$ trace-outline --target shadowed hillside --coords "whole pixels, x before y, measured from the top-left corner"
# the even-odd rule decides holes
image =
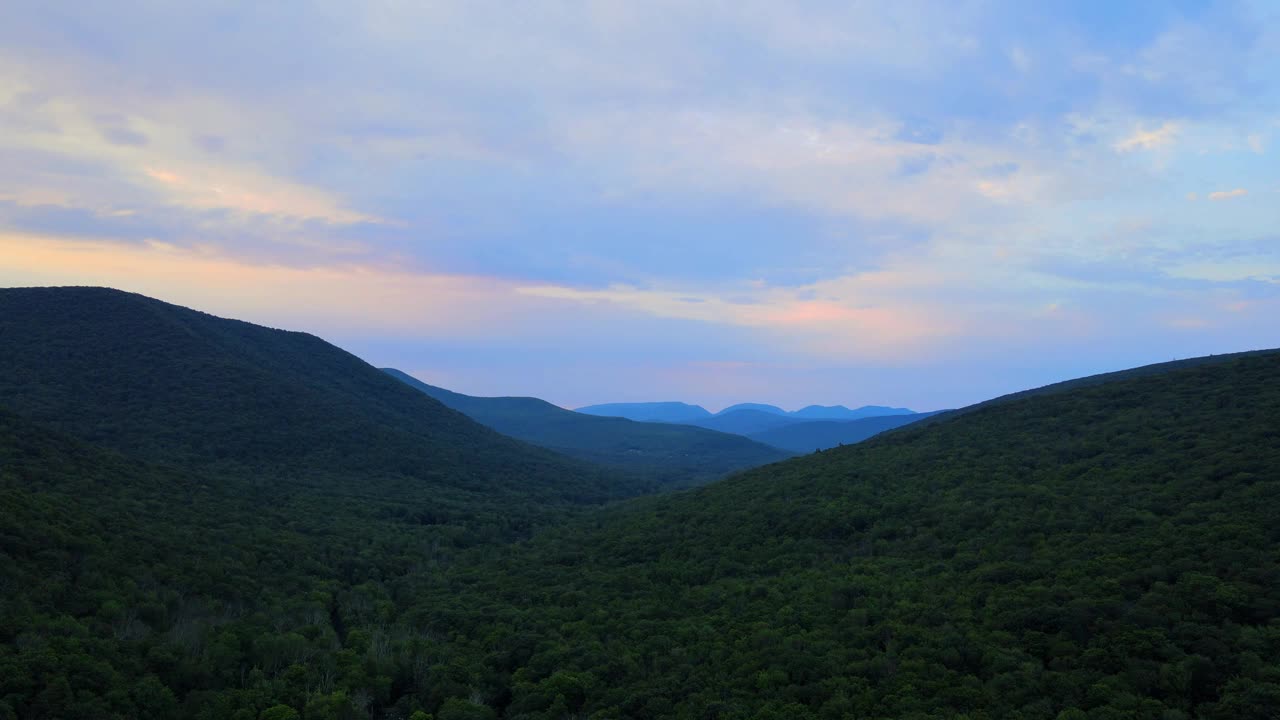
[[[507,438],[407,387],[355,357],[311,335],[271,329],[214,316],[129,293],[99,288],[0,289],[0,405],[43,425],[139,458],[240,475],[251,473],[265,482],[287,481],[367,489],[376,481],[384,491],[420,499],[440,499],[470,493],[487,501],[504,495],[555,502],[597,502],[639,490],[595,468]]]

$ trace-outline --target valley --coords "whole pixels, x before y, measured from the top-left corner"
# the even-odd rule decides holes
[[[1280,701],[1279,516],[1280,353],[1272,351],[1197,359],[1063,383],[915,421],[856,443],[795,457],[745,438],[694,426],[579,415],[531,398],[473,398],[374,367],[312,336],[263,328],[104,288],[0,289],[0,718],[432,718],[694,717],[747,718],[939,717],[1266,718]],[[817,420],[830,429],[915,417],[890,414],[841,422]]]

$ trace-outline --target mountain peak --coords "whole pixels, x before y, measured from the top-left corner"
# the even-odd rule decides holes
[[[787,411],[777,406],[767,404],[746,402],[732,405],[721,410],[715,415],[725,415],[734,412],[746,410],[750,410],[768,413],[778,415],[786,415]]]
[[[914,414],[914,411],[904,408],[898,408],[868,405],[853,409],[840,405],[827,406],[815,405],[809,405],[790,414],[795,417],[816,420],[853,420],[871,417],[894,415],[907,415]]]
[[[662,402],[612,403],[587,406],[575,409],[578,413],[610,417],[622,417],[633,420],[648,422],[685,422],[712,417],[711,413],[701,406],[675,401],[666,401]]]

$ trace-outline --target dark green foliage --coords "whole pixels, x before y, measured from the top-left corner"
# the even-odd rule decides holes
[[[520,510],[492,504],[459,505],[454,523],[423,524],[414,505],[370,496],[339,496],[322,491],[150,465],[70,439],[0,410],[0,712],[24,718],[228,718],[291,717],[281,705],[312,718],[355,720],[375,710],[379,717],[400,718],[443,701],[413,690],[420,683],[445,690],[455,686],[433,678],[459,678],[458,692],[469,696],[469,672],[438,665],[446,638],[404,624],[402,607],[414,604],[402,582],[441,575],[463,547],[513,538],[510,520]]]
[[[621,469],[666,485],[693,485],[716,479],[734,471],[778,461],[789,457],[790,453],[734,435],[681,425],[632,421],[624,418],[595,416],[566,410],[535,398],[513,397],[472,397],[429,385],[398,370],[384,369],[386,373],[423,392],[478,422],[507,435],[581,459]]]
[[[499,561],[456,565],[447,580],[423,588],[413,624],[462,630],[454,654],[482,668],[511,671],[491,678],[490,696],[512,695],[507,717],[559,718],[560,696],[590,717],[767,718],[1275,718],[1280,680],[1280,369],[1280,355],[1270,353],[997,404],[928,427],[903,429],[860,444],[777,465],[683,494],[640,501],[544,536]],[[554,677],[589,675],[579,695],[545,687]]]

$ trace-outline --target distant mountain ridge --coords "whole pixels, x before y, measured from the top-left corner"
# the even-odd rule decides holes
[[[936,413],[917,413],[909,409],[870,405],[851,409],[842,405],[810,405],[795,411],[788,411],[773,405],[758,403],[738,403],[713,414],[702,407],[678,402],[659,402],[655,403],[613,403],[579,408],[578,413],[641,421],[688,425],[743,436],[788,452],[805,453],[858,442],[886,430],[903,426],[928,417]]]
[[[867,417],[854,420],[818,420],[781,425],[773,428],[746,434],[751,438],[773,446],[799,453],[808,453],[861,442],[883,432],[912,424],[946,411],[937,411],[926,413],[914,413],[907,415],[890,415]]]
[[[619,417],[642,422],[654,422],[685,423],[711,417],[712,413],[700,406],[677,402],[646,402],[642,403],[610,403],[580,407],[573,411],[578,413],[606,417]]]
[[[868,417],[915,414],[915,411],[905,408],[869,405],[851,409],[843,405],[810,405],[795,411],[788,411],[773,405],[757,403],[741,403],[729,406],[717,413],[711,413],[701,406],[669,401],[664,402],[613,403],[593,405],[577,408],[575,412],[593,415],[627,418],[633,420],[655,422],[680,422],[714,428],[714,424],[702,424],[713,418],[719,418],[740,413],[758,413],[791,419],[795,421],[812,420],[855,420]]]
[[[811,405],[788,414],[797,418],[819,420],[854,420],[871,417],[902,415],[912,415],[914,411],[904,408],[868,405],[853,409],[848,408],[842,405],[829,406]]]
[[[502,433],[573,457],[640,474],[666,485],[692,485],[719,478],[731,472],[783,460],[793,454],[741,436],[678,423],[644,422],[618,417],[599,416],[566,410],[540,399],[528,397],[474,397],[430,385],[396,369],[384,368],[383,372],[479,422]],[[688,412],[688,406],[670,408],[674,412]]]
[[[693,422],[698,426],[723,432],[729,432],[746,435],[803,421],[788,414],[778,414],[767,411],[750,409],[742,409],[726,412]]]
[[[773,405],[747,402],[748,403],[739,403],[722,409],[717,415],[725,415],[737,411],[758,411],[778,415],[788,415],[787,411],[777,406]]]

